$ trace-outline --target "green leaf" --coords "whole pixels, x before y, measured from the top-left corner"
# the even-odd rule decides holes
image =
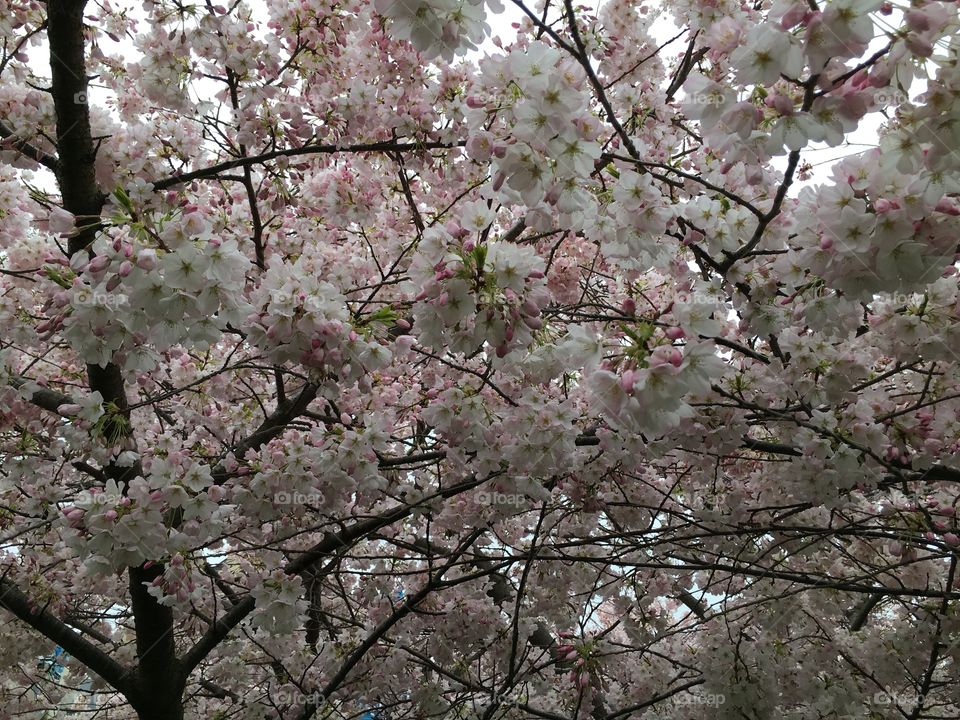
[[[60,270],[53,266],[48,265],[43,268],[46,277],[65,289],[69,289],[72,285],[71,281],[67,279],[66,274]]]
[[[120,205],[131,214],[134,213],[134,207],[131,199],[122,186],[118,186],[114,191],[114,196]]]

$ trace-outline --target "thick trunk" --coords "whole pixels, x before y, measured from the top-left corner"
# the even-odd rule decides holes
[[[50,48],[51,91],[56,113],[58,162],[57,177],[65,209],[76,216],[78,229],[69,238],[68,255],[87,252],[101,229],[100,214],[106,197],[97,185],[95,169],[96,147],[91,131],[87,87],[83,17],[86,0],[50,0],[47,4],[48,36]],[[135,626],[138,661],[135,682],[128,684],[124,679],[120,687],[142,720],[183,720],[184,674],[176,653],[172,610],[159,604],[147,591],[147,586],[164,571],[161,565],[149,568],[137,567],[128,570],[130,597]],[[103,366],[89,365],[88,372],[90,389],[100,392],[104,400],[125,413],[128,405],[122,374],[114,363]],[[125,492],[127,480],[142,472],[139,463],[126,469],[112,463],[103,467],[103,473],[120,484]]]
[[[129,587],[135,621],[138,662],[137,696],[130,699],[141,720],[183,720],[183,708],[184,672],[175,652],[173,613],[171,608],[159,604],[147,591],[147,586],[163,572],[161,566],[154,566],[148,569],[134,568],[129,569]]]
[[[141,707],[135,707],[137,714],[138,720],[183,720],[184,716],[182,700],[179,696],[168,700],[160,699]]]

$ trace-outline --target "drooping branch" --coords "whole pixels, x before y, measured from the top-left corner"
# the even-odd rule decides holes
[[[395,625],[415,610],[422,601],[440,587],[445,573],[450,570],[463,554],[486,529],[480,528],[474,530],[460,542],[459,546],[439,570],[433,574],[422,588],[408,597],[403,604],[375,627],[369,634],[346,658],[333,676],[328,680],[320,694],[324,698],[328,697],[339,688],[352,670],[378,641]],[[319,702],[312,698],[305,706],[298,716],[298,720],[309,720],[319,708]]]
[[[74,400],[67,395],[45,388],[41,388],[32,392],[27,401],[32,404],[56,414],[60,405],[74,404]],[[16,389],[20,389],[25,385],[32,382],[30,379],[19,376],[14,376],[8,380],[8,384]]]
[[[3,138],[4,142],[0,143],[0,148],[7,147],[11,147],[19,152],[26,157],[31,159],[46,167],[56,173],[60,171],[60,165],[57,158],[49,154],[27,141],[19,138],[15,132],[0,120],[0,138]]]
[[[47,610],[39,610],[34,602],[10,580],[3,577],[0,581],[0,606],[59,646],[82,663],[116,690],[128,697],[134,693],[134,677],[132,669],[122,665]]]

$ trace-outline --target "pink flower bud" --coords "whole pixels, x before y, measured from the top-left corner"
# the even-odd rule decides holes
[[[791,6],[783,16],[780,22],[780,27],[784,30],[788,30],[795,26],[803,20],[807,14],[809,9],[805,4],[798,3]]]
[[[523,321],[530,329],[534,330],[538,330],[542,328],[543,324],[541,319],[538,317],[523,316]]]
[[[75,218],[73,214],[62,208],[55,207],[51,209],[48,219],[48,227],[51,232],[61,234],[73,231],[75,224]]]
[[[103,272],[110,264],[110,259],[106,256],[101,255],[93,258],[87,265],[85,271],[92,274]]]
[[[794,102],[790,97],[778,93],[767,96],[764,102],[767,106],[772,108],[782,115],[792,115],[795,108]]]
[[[665,332],[666,337],[672,341],[675,341],[681,339],[686,335],[683,329],[677,326],[671,326],[666,329]]]
[[[630,297],[624,299],[621,305],[621,309],[624,314],[631,316],[635,314],[636,310],[636,303],[634,299]]]
[[[944,542],[952,547],[957,547],[960,543],[960,538],[956,534],[952,532],[948,532],[943,535]]]
[[[905,41],[907,48],[915,55],[919,57],[926,58],[930,57],[933,53],[933,46],[931,42],[925,38],[915,35],[908,35]]]
[[[910,29],[916,32],[924,32],[930,28],[930,20],[927,14],[921,9],[914,8],[907,11],[904,15],[906,23]]]
[[[954,198],[945,195],[936,205],[935,210],[952,216],[960,216],[960,204],[958,204]]]
[[[157,267],[158,261],[156,252],[150,249],[146,249],[139,252],[136,259],[136,265],[141,269],[147,271],[151,271]]]

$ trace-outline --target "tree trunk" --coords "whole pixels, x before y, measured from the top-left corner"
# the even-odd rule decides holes
[[[147,591],[147,586],[164,571],[156,564],[147,570],[141,567],[129,569],[129,587],[135,621],[138,662],[137,695],[130,700],[140,720],[183,720],[183,693],[185,682],[182,666],[176,655],[172,609],[161,605]]]

